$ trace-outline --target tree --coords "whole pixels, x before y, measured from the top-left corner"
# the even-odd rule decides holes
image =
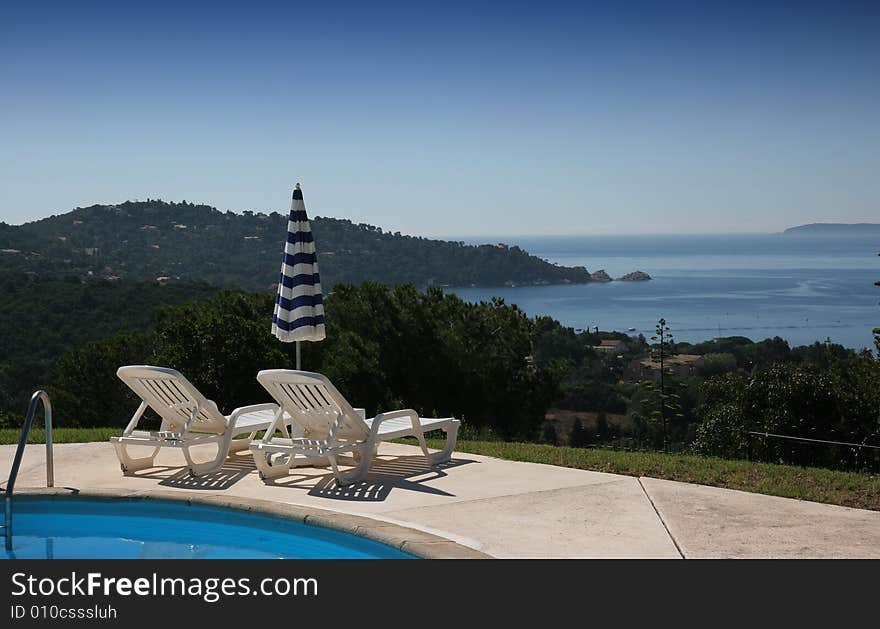
[[[490,427],[504,437],[536,438],[549,403],[558,393],[558,378],[552,367],[530,364],[532,323],[521,310],[499,299],[473,304],[435,288],[420,293],[412,284],[393,287],[366,282],[362,286],[338,285],[325,304],[327,315],[327,340],[322,343],[321,371],[328,374],[345,374],[347,380],[365,385],[352,398],[371,412],[407,406],[427,415],[466,417],[472,428]],[[369,359],[340,347],[340,342],[368,353]]]
[[[572,427],[569,437],[569,446],[576,448],[581,448],[586,446],[589,442],[588,436],[580,419],[576,419]]]
[[[600,412],[597,414],[596,425],[596,439],[600,441],[604,439],[608,433],[608,426],[607,417],[605,412]]]
[[[208,398],[214,400],[222,412],[228,413],[238,406],[270,401],[269,396],[254,377],[261,369],[290,368],[294,363],[292,343],[281,343],[270,333],[269,318],[273,305],[272,295],[268,293],[251,294],[229,291],[225,291],[205,301],[164,310],[160,314],[156,333],[159,364],[179,370]]]
[[[728,403],[713,407],[706,412],[696,431],[696,435],[692,447],[696,453],[708,456],[715,456],[733,459],[744,459],[748,454],[748,440],[749,436],[746,431],[740,409],[737,405]]]
[[[126,332],[67,351],[59,359],[53,373],[53,384],[48,388],[53,404],[56,426],[73,427],[124,426],[140,404],[136,397],[116,376],[116,371],[120,365],[137,364],[149,364],[155,361],[155,340],[152,334],[140,332]]]
[[[847,361],[834,362],[827,369],[807,364],[780,363],[758,371],[747,378],[734,374],[720,376],[706,382],[702,388],[704,402],[700,410],[701,423],[697,428],[694,446],[698,452],[718,456],[744,456],[749,431],[818,440],[872,444],[880,443],[880,363],[871,354],[864,354]],[[877,461],[867,458],[864,452],[845,446],[811,443],[757,436],[752,436],[752,456],[759,460],[800,465],[816,465],[835,468],[877,469]]]
[[[542,434],[542,440],[543,442],[554,446],[558,445],[558,436],[554,421],[545,421],[545,422]]]
[[[644,386],[654,394],[649,399],[649,417],[660,424],[663,450],[667,452],[669,443],[669,424],[672,419],[683,417],[678,394],[674,392],[679,386],[673,380],[671,371],[667,368],[668,360],[676,355],[673,337],[665,319],[661,318],[655,328],[655,334],[650,339],[656,343],[652,346],[651,359],[659,366],[658,383],[646,382]]]
[[[880,354],[880,327],[875,327],[873,330],[874,340],[875,346],[879,356]],[[880,287],[880,281],[875,281],[874,285]],[[880,256],[880,253],[877,254]]]
[[[708,353],[703,356],[703,360],[696,370],[697,374],[702,378],[707,379],[717,375],[734,371],[737,367],[737,361],[735,356],[730,353]]]

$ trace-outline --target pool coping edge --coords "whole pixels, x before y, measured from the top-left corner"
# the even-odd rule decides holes
[[[175,491],[156,490],[98,489],[84,489],[65,487],[17,489],[13,498],[67,498],[74,496],[104,500],[158,500],[215,507],[255,513],[298,521],[307,525],[332,529],[381,543],[400,551],[425,559],[492,559],[490,555],[443,537],[408,527],[359,515],[346,514],[309,506],[274,502],[269,500],[235,496],[185,495]]]

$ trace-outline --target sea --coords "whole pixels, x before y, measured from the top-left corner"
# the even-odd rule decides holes
[[[530,316],[549,315],[565,325],[584,330],[595,327],[650,337],[659,318],[665,318],[677,341],[699,342],[723,336],[743,336],[755,340],[780,336],[793,346],[829,341],[857,349],[873,346],[872,328],[880,326],[880,288],[873,283],[880,279],[880,239],[875,233],[827,236],[779,234],[749,235],[573,236],[450,238],[471,244],[500,243],[517,246],[549,262],[567,266],[583,266],[592,272],[603,269],[615,279],[636,269],[650,274],[652,281],[486,288],[456,287],[446,289],[472,302],[498,297],[518,306]]]

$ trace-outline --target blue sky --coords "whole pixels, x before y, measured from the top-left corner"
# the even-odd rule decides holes
[[[811,221],[880,221],[880,3],[778,3],[516,3],[186,3],[46,3],[35,1],[7,7],[0,25],[0,220],[16,224],[79,206],[148,197],[203,202],[234,211],[287,209],[291,184],[301,180],[309,213],[347,218],[422,235],[762,232]]]

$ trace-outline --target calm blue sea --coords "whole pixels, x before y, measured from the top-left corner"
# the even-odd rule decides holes
[[[700,341],[722,336],[742,335],[757,340],[778,335],[796,346],[828,339],[852,348],[873,347],[871,330],[880,323],[880,289],[872,284],[880,278],[880,243],[876,236],[845,236],[823,237],[775,234],[771,235],[605,236],[580,236],[459,239],[469,243],[504,242],[517,245],[546,260],[568,266],[584,266],[592,272],[604,268],[613,278],[638,269],[651,274],[653,281],[508,288],[454,288],[449,290],[472,302],[498,296],[521,307],[529,315],[550,315],[569,327],[582,328],[597,326],[602,330],[628,331],[649,336],[657,319],[664,316],[678,341]]]

